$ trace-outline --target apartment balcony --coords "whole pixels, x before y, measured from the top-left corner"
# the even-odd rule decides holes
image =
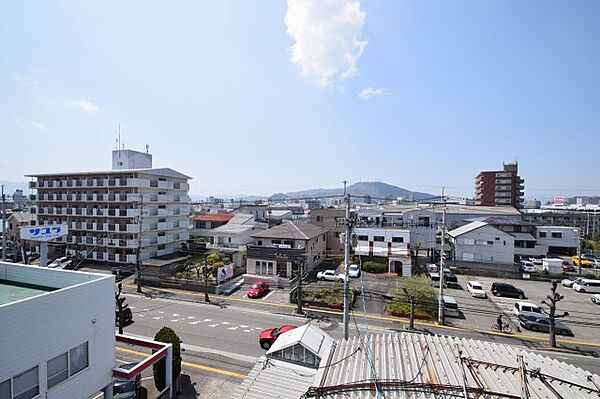
[[[158,188],[161,189],[173,189],[173,182],[167,181],[158,181]]]
[[[174,199],[173,195],[160,194],[162,195],[158,195],[158,202],[173,202]]]
[[[37,181],[31,181],[28,183],[28,187],[31,189],[36,189],[37,187]]]

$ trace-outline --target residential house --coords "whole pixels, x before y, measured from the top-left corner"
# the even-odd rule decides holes
[[[297,274],[302,264],[305,271],[310,271],[320,264],[325,257],[327,229],[309,223],[297,221],[288,221],[279,225],[252,235],[255,243],[248,245],[247,262],[247,273],[260,275],[271,276],[291,277]]]
[[[355,253],[356,255],[369,258],[382,258],[387,260],[389,265],[389,272],[396,272],[403,276],[410,276],[412,266],[410,250],[410,231],[406,229],[375,227],[360,227],[355,229],[356,240]]]
[[[514,236],[485,222],[480,221],[476,221],[448,232],[448,234],[452,246],[453,260],[459,261],[489,263],[513,264],[514,260]]]
[[[218,227],[222,226],[229,222],[235,215],[231,213],[216,213],[214,214],[203,214],[192,216],[192,227],[190,231],[190,237],[192,240],[213,243],[213,230]]]
[[[320,226],[328,230],[326,237],[326,249],[329,254],[343,254],[344,250],[344,245],[342,241],[342,235],[345,231],[345,225],[343,222],[346,216],[346,212],[344,208],[337,208],[329,207],[331,208],[312,209],[310,212],[309,222],[315,225]]]
[[[14,242],[18,241],[20,238],[19,234],[19,230],[21,227],[34,226],[36,225],[36,215],[28,211],[20,211],[18,212],[13,212],[7,219],[7,223],[8,227],[7,232],[7,238]]]

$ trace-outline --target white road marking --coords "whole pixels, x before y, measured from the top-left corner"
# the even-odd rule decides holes
[[[237,325],[236,327],[232,327],[226,328],[229,330],[233,330],[234,331],[238,329]]]
[[[130,306],[130,309],[135,309],[135,307],[134,306]]]
[[[177,317],[180,315],[177,313],[173,313],[172,315],[173,317]]]
[[[225,322],[221,322],[221,324],[226,325],[232,324],[229,322],[223,321]]]
[[[208,325],[208,327],[213,327],[213,328],[219,325],[220,324],[211,324],[213,325]]]
[[[188,316],[187,319],[195,319],[195,316]]]
[[[206,322],[210,322],[213,320],[211,319],[205,319],[202,321]]]
[[[178,322],[178,319],[171,319],[170,322],[174,322],[174,323]]]
[[[245,332],[247,333],[252,331],[250,330],[244,329],[246,330],[242,330]]]
[[[151,309],[145,308],[142,310],[145,312]]]
[[[157,317],[153,317],[154,320],[159,320],[163,318],[159,316]]]
[[[250,326],[244,325],[239,325],[240,328],[247,328]]]
[[[262,298],[262,300],[265,300],[274,293],[274,291],[270,291],[267,295]]]
[[[158,311],[159,314],[163,314],[166,312],[162,311]]]
[[[142,314],[138,314],[138,317],[144,317],[144,315]]]

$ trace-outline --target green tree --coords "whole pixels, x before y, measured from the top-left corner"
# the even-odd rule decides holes
[[[172,374],[172,379],[174,383],[180,375],[182,358],[181,357],[180,348],[181,340],[171,328],[164,326],[155,335],[154,340],[160,342],[169,343],[173,345]],[[153,365],[153,372],[155,385],[158,391],[165,389],[165,357]]]
[[[410,304],[403,289],[405,289],[410,295],[415,297],[415,314],[419,314],[433,316],[437,316],[437,293],[430,284],[430,280],[425,274],[399,279],[399,287],[392,290],[391,294],[393,298],[388,305],[391,310],[397,313],[410,313]]]
[[[206,260],[207,264],[211,266],[215,263],[220,261],[220,259],[218,255],[214,252],[211,252],[206,255]]]

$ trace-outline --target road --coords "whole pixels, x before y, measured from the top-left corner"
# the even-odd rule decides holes
[[[127,300],[134,313],[135,323],[125,329],[125,333],[147,337],[152,337],[163,326],[168,326],[174,329],[183,341],[184,361],[198,366],[193,371],[230,381],[241,380],[240,376],[245,375],[252,367],[256,358],[265,352],[258,345],[259,333],[265,328],[287,324],[300,325],[309,321],[316,323],[335,339],[342,338],[343,330],[340,313],[335,312],[310,310],[310,314],[319,318],[309,319],[292,315],[292,307],[281,305],[276,306],[263,302],[236,302],[222,298],[214,303],[208,303],[161,297],[148,297],[127,293]],[[548,351],[543,346],[545,340],[530,338],[526,336],[514,334],[510,336],[454,327],[443,327],[427,323],[418,323],[417,327],[423,331],[460,337],[486,340],[494,342],[516,345],[571,363],[591,372],[600,373],[600,364],[598,360],[600,347],[586,347],[579,345],[569,345],[579,351]],[[392,332],[402,330],[406,324],[395,319],[382,316],[371,316],[367,319],[361,314],[357,314],[351,325],[351,335],[373,332]]]

